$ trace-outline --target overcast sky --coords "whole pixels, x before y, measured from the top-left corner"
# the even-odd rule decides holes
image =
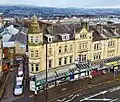
[[[120,0],[0,0],[0,4],[23,4],[32,5],[43,6],[58,7],[75,7],[79,8],[84,7],[120,7]]]

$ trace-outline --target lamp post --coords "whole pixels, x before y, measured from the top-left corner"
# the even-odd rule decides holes
[[[47,73],[48,75],[47,70],[47,41],[46,44],[46,102],[47,102],[48,98],[48,92],[47,88],[48,84],[47,79],[48,76]]]
[[[114,79],[116,76],[115,73],[116,75],[116,70],[114,68]]]
[[[117,69],[119,69],[115,67],[114,70],[114,78],[116,78]]]
[[[35,99],[36,101],[37,96],[36,98],[37,94],[37,86],[36,79],[36,75],[34,75],[34,79],[35,85],[35,92],[34,90]]]

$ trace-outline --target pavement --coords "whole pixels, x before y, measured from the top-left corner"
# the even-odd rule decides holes
[[[57,102],[61,100],[63,101],[61,102],[66,102],[64,101],[70,98],[68,97],[71,97],[75,95],[76,95],[77,97],[78,93],[85,92],[83,91],[87,92],[87,89],[88,90],[91,89],[91,91],[88,91],[89,92],[89,93],[86,93],[88,94],[89,94],[88,97],[91,93],[90,92],[91,92],[95,93],[93,91],[100,91],[102,87],[103,88],[105,89],[109,87],[113,87],[117,82],[114,77],[119,78],[120,78],[120,74],[117,74],[115,77],[112,72],[105,74],[107,75],[101,75],[93,77],[90,83],[89,84],[89,80],[88,78],[84,79],[82,79],[78,80],[63,84],[59,86],[54,87],[50,89],[48,89],[47,96],[48,94],[48,98],[46,101],[46,91],[40,92],[36,96],[32,93],[29,93],[29,85],[27,77],[28,79],[28,71],[27,64],[25,64],[25,76],[26,74],[25,79],[26,80],[25,83],[24,93],[23,95],[19,97],[20,96],[14,97],[12,94],[12,89],[14,77],[14,70],[12,74],[12,71],[9,78],[10,81],[8,81],[8,87],[7,85],[6,90],[9,90],[9,92],[6,91],[4,95],[4,97],[3,97],[1,102]],[[109,86],[109,85],[113,85],[113,86]],[[78,101],[74,101],[72,102],[76,102]],[[80,100],[79,97],[78,100]]]
[[[94,85],[102,85],[103,82],[107,82],[114,79],[113,73],[109,73],[106,75],[102,75],[93,77],[93,80],[92,78],[90,85],[89,83],[89,79],[85,78],[87,79],[83,79],[67,83],[68,84],[63,84],[63,85],[52,88],[48,90],[48,99],[47,101],[50,102],[57,102],[57,100],[62,99],[69,95],[77,93],[80,91],[82,91],[86,89],[90,88]],[[46,92],[41,92],[43,93],[38,94],[36,98],[35,97],[31,97],[31,102],[35,102],[36,99],[36,102],[39,102],[39,100],[42,100],[42,102],[46,102],[46,98],[45,100],[46,96]],[[120,77],[120,74],[119,74],[115,77]]]
[[[9,74],[7,71],[6,73],[4,73],[0,82],[0,101],[1,99],[1,98],[3,95],[5,88],[7,80],[8,80]]]
[[[13,95],[14,84],[16,79],[14,78],[16,78],[17,68],[18,67],[14,67],[10,69],[12,70],[9,71],[9,76],[7,81],[6,84],[3,96],[1,99],[1,102],[11,102],[15,100],[23,99],[27,101],[25,102],[29,102],[29,96],[28,98],[29,94],[29,86],[28,88],[29,84],[29,83],[25,81],[24,83],[24,94],[23,94],[19,96],[17,96]],[[25,75],[25,80],[28,78],[28,70],[27,65],[28,64],[24,63],[24,67],[25,71],[24,69],[25,73],[24,71]]]
[[[110,85],[114,85],[116,81],[114,78],[114,77],[113,73],[109,73],[106,75],[102,75],[93,77],[93,80],[92,78],[91,83],[89,83],[89,79],[85,78],[87,79],[82,79],[71,82],[58,86],[54,87],[50,89],[48,89],[48,100],[46,100],[46,91],[40,92],[39,93],[36,97],[34,94],[28,94],[30,95],[26,97],[29,97],[29,102],[57,102],[61,100],[63,101],[61,102],[65,102],[64,100],[68,97],[72,97],[72,95],[74,95],[84,91],[87,92],[88,89],[91,89],[95,91],[100,88],[97,87],[100,87],[101,86],[100,90],[102,88],[106,88]],[[23,99],[25,98],[23,98],[19,99],[11,102],[23,102],[27,101]],[[120,74],[118,74],[117,73],[116,78],[120,77]],[[109,82],[113,82],[112,84]],[[102,86],[105,85],[104,87]],[[93,89],[95,89],[96,87],[96,90]]]
[[[74,96],[68,99],[65,99],[64,102],[120,102],[120,97],[119,93],[120,89],[120,78],[119,81],[114,81],[110,84],[104,85],[97,87],[96,87],[89,89],[86,91],[79,93],[72,95]],[[74,98],[74,99],[71,98],[75,97]]]
[[[5,89],[3,95],[2,99],[1,97],[1,102],[10,102],[14,100],[22,98],[24,96],[16,97],[13,95],[13,89],[15,81],[14,83],[15,79],[16,72],[15,74],[15,72],[16,68],[13,68],[13,70],[9,72],[9,76],[8,79],[6,83]]]

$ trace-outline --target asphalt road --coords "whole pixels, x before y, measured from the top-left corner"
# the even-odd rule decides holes
[[[27,63],[24,62],[24,70],[25,68],[24,72],[25,74],[24,79],[25,77],[24,82],[24,90],[23,97],[22,97],[18,99],[13,100],[12,102],[30,102],[29,93],[29,80],[28,82],[29,78],[28,80],[29,76],[28,69],[27,65],[28,67]]]
[[[88,94],[84,93],[83,94],[81,93],[77,94],[75,99],[74,99],[70,102],[120,102],[120,91],[119,93],[120,89],[120,86],[118,85],[115,86],[110,88],[108,88],[99,90],[99,92],[96,88],[96,92],[91,93],[93,94],[90,94],[86,93]],[[66,102],[68,102],[68,100],[63,101]]]
[[[93,78],[90,85],[87,83],[90,82],[86,79],[79,80],[75,81],[52,88],[48,90],[48,100],[47,102],[69,102],[69,100],[71,100],[70,102],[77,102],[84,98],[85,97],[90,97],[88,96],[95,94],[93,93],[102,92],[100,91],[104,90],[120,85],[120,79],[119,82],[115,80],[113,81],[113,80],[114,78],[112,73],[108,73],[110,74],[98,76]],[[24,92],[24,97],[20,99],[18,99],[14,101],[11,102],[46,102],[45,97],[46,95],[45,91],[43,92],[41,92],[36,96],[28,94],[27,90],[26,91],[26,95]],[[120,75],[115,76],[118,77],[120,77]],[[111,80],[112,80],[112,81],[108,81]],[[27,86],[25,87],[27,88]],[[90,102],[90,100],[88,101]],[[100,100],[99,102],[101,102]]]
[[[100,86],[96,86],[92,88],[85,90],[84,91],[73,94],[72,93],[65,97],[58,99],[55,101],[53,102],[106,102],[104,101],[109,102],[120,102],[119,99],[120,101],[120,94],[119,96],[120,86],[120,79],[119,81],[115,81],[109,82],[105,84]]]
[[[16,67],[14,68],[10,71],[10,74],[8,80],[6,84],[5,91],[1,100],[1,102],[13,102],[11,101],[19,99],[23,97],[23,95],[18,97],[14,96],[13,93],[14,82],[15,84],[14,80],[15,81],[16,70],[17,68]]]
[[[10,73],[6,86],[5,91],[1,100],[1,102],[12,102],[17,101],[18,102],[19,99],[20,101],[21,102],[22,99],[23,101],[24,102],[30,102],[29,97],[29,90],[28,75],[28,70],[27,63],[24,63],[24,70],[25,68],[24,73],[25,73],[24,76],[25,74],[24,87],[24,93],[22,95],[18,96],[14,96],[13,93],[13,89],[15,81],[16,75],[17,67],[12,68],[12,71],[11,69]]]
[[[107,88],[112,87],[118,83],[118,82],[115,81],[115,82],[111,80],[114,80],[113,75],[114,74],[110,73],[106,75],[102,75],[95,77],[93,77],[92,81],[91,79],[91,84],[88,84],[89,81],[85,82],[87,83],[83,83],[83,81],[81,80],[74,82],[70,85],[68,84],[61,88],[62,91],[60,92],[59,90],[59,94],[58,92],[56,96],[58,97],[53,97],[52,94],[53,91],[52,90],[50,94],[49,92],[49,96],[52,97],[49,101],[50,102],[56,102],[58,101],[63,102],[68,99],[69,101],[69,97],[70,98],[74,99],[77,95],[78,93],[82,94],[79,92],[84,92],[85,90],[85,93],[89,92],[87,93],[91,94],[98,91],[102,89],[106,89]],[[83,87],[80,86],[80,83],[84,84]],[[119,76],[118,74],[117,78]],[[92,89],[90,90],[89,89],[90,88]],[[90,87],[94,87],[92,88]],[[71,91],[70,89],[71,87]],[[86,91],[88,90],[90,91]],[[63,89],[65,90],[62,90]]]

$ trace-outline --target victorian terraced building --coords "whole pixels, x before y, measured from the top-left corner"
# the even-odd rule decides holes
[[[119,64],[120,48],[120,25],[100,25],[102,24],[96,25],[90,25],[87,23],[76,24],[66,25],[61,25],[53,26],[50,28],[40,27],[36,16],[34,16],[31,24],[28,31],[28,37],[29,65],[29,75],[32,76],[36,75],[36,80],[39,86],[40,85],[42,84],[41,80],[45,80],[45,76],[46,64],[47,62],[48,76],[48,81],[50,80],[51,81],[56,79],[56,77],[62,77],[65,75],[62,73],[67,73],[68,77],[72,71],[75,74],[76,70],[82,74],[78,76],[88,76],[90,75],[90,71],[95,69],[98,68],[105,68],[111,66],[115,66]],[[84,75],[81,73],[85,71]]]

